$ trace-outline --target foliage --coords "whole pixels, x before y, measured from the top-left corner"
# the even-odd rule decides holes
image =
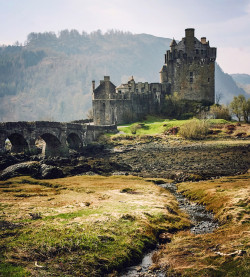
[[[39,120],[45,120],[49,118],[60,121],[67,121],[83,119],[87,111],[91,106],[91,80],[101,80],[105,74],[109,74],[113,83],[118,85],[133,72],[137,80],[144,78],[150,82],[155,81],[158,77],[158,70],[162,63],[162,55],[169,45],[170,40],[144,35],[134,35],[128,32],[117,31],[111,30],[105,33],[98,31],[88,34],[84,32],[80,33],[76,30],[64,30],[57,34],[50,32],[29,34],[24,46],[0,46],[0,121]],[[152,49],[155,51],[155,56],[151,55]],[[150,60],[144,58],[151,56]],[[19,97],[12,97],[19,94]]]
[[[167,95],[165,100],[163,112],[164,115],[172,118],[183,119],[188,119],[193,117],[201,113],[202,112],[207,111],[210,104],[211,103],[201,102],[190,100],[182,99],[178,93],[176,92],[175,91],[173,95]]]
[[[228,107],[224,105],[217,105],[215,104],[210,107],[210,114],[212,117],[212,118],[216,119],[220,119],[231,120],[231,117],[230,112]]]
[[[208,133],[209,129],[209,125],[207,121],[203,120],[194,119],[189,122],[181,126],[179,132],[180,136],[181,136],[186,139],[203,139]]]
[[[136,123],[132,125],[130,129],[132,134],[136,134],[137,130],[141,129],[143,126],[144,125]]]
[[[244,95],[240,95],[238,96],[234,96],[234,98],[232,102],[230,104],[231,113],[237,117],[240,122],[242,118],[245,122],[249,122],[250,112],[250,97],[247,101]]]

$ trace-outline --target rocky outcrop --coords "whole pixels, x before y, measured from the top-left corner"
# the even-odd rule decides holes
[[[13,177],[20,176],[28,175],[35,178],[46,179],[50,179],[63,177],[64,175],[62,170],[58,167],[42,164],[36,161],[28,161],[30,162],[17,163],[19,164],[12,165],[3,170],[0,176],[0,180],[5,180]]]
[[[33,177],[38,177],[40,173],[40,163],[35,161],[28,161],[30,162],[17,163],[19,164],[12,165],[3,170],[3,171],[0,176],[0,180],[6,180],[6,179],[22,175],[29,175]]]
[[[51,179],[60,178],[64,176],[62,169],[61,169],[58,167],[48,165],[44,164],[42,164],[40,168],[39,177],[39,178],[44,179]]]
[[[250,145],[225,145],[193,144],[182,146],[172,146],[164,144],[160,142],[152,142],[154,143],[141,144],[130,146],[123,146],[115,151],[111,149],[99,151],[88,151],[82,156],[74,156],[70,158],[57,157],[49,158],[40,158],[37,156],[32,156],[33,162],[24,162],[20,163],[22,157],[16,158],[10,156],[10,163],[18,162],[18,164],[10,166],[3,170],[0,178],[5,179],[20,175],[28,175],[38,178],[59,178],[65,176],[80,175],[89,173],[105,175],[118,174],[126,174],[137,175],[143,177],[156,177],[173,179],[178,182],[189,181],[193,181],[227,175],[233,175],[246,172],[250,167]],[[7,157],[2,164],[7,165]]]
[[[127,149],[123,148],[123,152],[118,152],[110,153],[109,158],[112,161],[117,162],[121,160],[132,168],[132,174],[144,177],[152,177],[169,178],[174,179],[179,182],[186,181],[195,181],[213,177],[238,174],[246,172],[250,167],[250,145],[211,145],[207,144],[179,146],[173,146],[175,147],[160,143],[149,143],[131,147]]]

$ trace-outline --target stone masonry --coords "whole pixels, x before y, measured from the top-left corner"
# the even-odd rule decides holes
[[[173,39],[170,45],[170,49],[165,53],[165,63],[160,72],[160,83],[137,82],[137,84],[132,76],[126,84],[122,84],[116,87],[110,80],[110,76],[106,76],[100,82],[99,86],[95,89],[95,81],[92,82],[93,90],[93,98],[92,102],[94,122],[95,125],[106,125],[127,123],[138,120],[149,114],[160,114],[163,108],[166,95],[173,95],[174,92],[178,93],[181,99],[203,102],[207,104],[213,104],[215,95],[214,80],[214,76],[216,53],[216,48],[209,47],[209,43],[204,36],[200,41],[194,37],[194,29],[186,29],[184,38],[178,43]]]

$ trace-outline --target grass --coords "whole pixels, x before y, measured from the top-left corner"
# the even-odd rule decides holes
[[[166,119],[150,116],[152,117],[147,117],[147,119],[146,120],[130,124],[123,126],[118,126],[118,130],[126,135],[157,135],[162,134],[167,131],[171,128],[175,127],[179,127],[179,128],[185,124],[192,122],[193,119],[185,120]],[[236,125],[239,130],[243,127],[237,126],[238,125],[234,122],[227,121],[223,119],[210,119],[206,121],[209,125],[211,129],[222,129],[226,126],[231,124]],[[247,128],[247,134],[250,134],[249,132],[249,128]],[[225,132],[227,130],[224,130],[224,134]],[[242,126],[245,126],[244,123]],[[136,133],[135,131],[136,128]]]
[[[244,175],[231,177],[225,177],[214,180],[179,184],[178,189],[191,199],[195,201],[206,205],[208,209],[215,213],[215,218],[220,222],[220,226],[217,230],[210,234],[200,235],[194,235],[189,232],[180,232],[174,236],[173,240],[164,248],[159,256],[157,262],[163,266],[168,268],[168,276],[245,276],[249,276],[249,241],[250,237],[249,230],[249,216],[250,206],[249,195],[250,173]],[[238,250],[243,252],[239,255],[230,254]]]
[[[123,132],[128,135],[132,135],[133,126],[140,124],[144,125],[136,131],[136,135],[154,135],[161,134],[165,131],[174,126],[179,127],[189,121],[190,120],[172,120],[156,118],[151,118],[150,116],[150,118],[146,120],[141,122],[137,122],[129,125],[123,126],[118,126],[118,130]]]
[[[190,224],[185,215],[178,210],[176,201],[173,196],[150,181],[138,177],[122,176],[105,177],[101,176],[77,176],[53,180],[40,181],[29,177],[16,177],[0,183],[1,206],[0,213],[0,253],[1,257],[0,276],[7,276],[65,276],[103,276],[108,273],[118,271],[125,266],[140,259],[144,250],[154,245],[160,232],[185,228]],[[32,197],[15,197],[16,189],[22,189],[22,194],[33,195]],[[176,214],[169,213],[174,210]],[[8,192],[4,187],[8,186]],[[151,180],[157,182],[160,180]]]

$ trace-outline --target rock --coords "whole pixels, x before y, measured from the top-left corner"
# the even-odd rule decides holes
[[[12,165],[3,170],[0,176],[0,180],[4,180],[17,176],[24,175],[28,175],[34,177],[38,177],[39,175],[40,167],[40,163],[36,161],[32,161],[28,162],[25,162]]]
[[[51,179],[60,178],[64,176],[63,172],[62,171],[59,167],[52,166],[50,165],[42,164],[40,168],[40,175],[39,177],[43,179]]]
[[[91,170],[91,166],[86,163],[87,164],[81,164],[74,167],[70,170],[70,174],[75,175],[76,175],[88,172]]]
[[[138,272],[142,271],[142,267],[141,266],[137,266],[136,269],[137,273]]]
[[[159,235],[159,243],[162,244],[168,243],[171,242],[172,234],[168,233],[163,233]]]

